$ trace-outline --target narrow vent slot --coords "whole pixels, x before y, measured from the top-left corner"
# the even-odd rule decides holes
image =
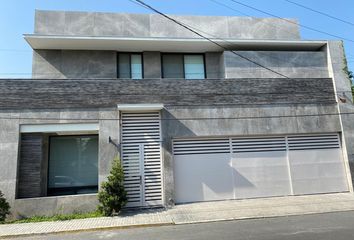
[[[289,150],[301,150],[322,149],[328,149],[339,148],[340,146],[339,138],[337,134],[330,134],[326,135],[321,135],[299,136],[289,136],[288,138],[288,142]]]
[[[179,155],[200,154],[224,153],[230,153],[229,139],[225,138],[222,139],[207,139],[185,140],[174,140],[173,149],[175,155]]]
[[[278,137],[266,138],[263,137],[259,138],[232,138],[231,142],[232,144],[232,152],[234,153],[255,152],[259,152],[280,151],[286,151],[286,144],[285,137]]]

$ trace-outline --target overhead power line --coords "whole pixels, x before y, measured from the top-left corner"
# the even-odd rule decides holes
[[[345,40],[349,42],[354,43],[354,40],[337,35],[321,30],[305,25],[292,21],[288,19],[284,18],[281,17],[266,11],[260,9],[246,4],[239,1],[233,0],[228,0],[243,6],[249,8],[267,15],[287,22],[292,24],[297,25],[306,29],[323,34],[333,37],[343,40]]]
[[[231,10],[237,13],[239,13],[243,15],[248,17],[252,17],[252,16],[244,12],[242,12],[236,9],[221,2],[214,0],[208,0],[212,2],[213,2],[218,5]],[[278,27],[273,24],[265,21],[264,24],[268,25],[274,28],[276,28]],[[284,31],[291,34],[294,34],[294,32],[289,31],[285,29]]]
[[[144,6],[162,16],[177,24],[186,29],[192,32],[198,36],[213,43],[214,44],[227,51],[229,51],[235,55],[252,63],[267,70],[285,78],[290,78],[285,75],[265,66],[242,55],[232,50],[228,49],[227,48],[208,37],[207,37],[191,28],[171,17],[163,13],[149,5],[144,2],[140,0],[128,0],[136,4],[137,3]]]
[[[354,26],[354,23],[348,21],[337,17],[321,11],[311,8],[301,4],[294,1],[287,0],[283,0],[285,1],[292,4],[308,10],[319,14],[330,18],[347,24],[353,26]]]

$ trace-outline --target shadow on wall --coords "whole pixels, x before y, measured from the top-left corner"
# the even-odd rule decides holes
[[[168,110],[164,109],[163,109],[161,113],[161,123],[162,141],[162,145],[164,150],[172,157],[172,138],[176,136],[181,137],[185,136],[188,137],[195,137],[197,136],[194,132],[178,119],[173,116]]]
[[[102,51],[70,50],[37,50],[34,52],[33,63],[33,78],[49,78],[53,79],[58,78],[117,78],[116,51]]]

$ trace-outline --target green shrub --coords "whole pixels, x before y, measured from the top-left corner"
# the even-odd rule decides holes
[[[113,161],[111,171],[107,181],[102,183],[101,188],[98,194],[98,197],[100,204],[98,207],[99,211],[106,216],[111,216],[115,213],[119,213],[122,207],[126,204],[127,200],[127,195],[124,189],[124,175],[120,160],[117,156]]]
[[[10,206],[8,202],[6,200],[2,192],[0,190],[0,223],[3,223],[5,220],[7,215],[10,214]]]

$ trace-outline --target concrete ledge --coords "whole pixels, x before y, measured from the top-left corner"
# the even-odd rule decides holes
[[[69,214],[75,212],[89,212],[95,210],[97,207],[98,202],[97,198],[97,194],[82,194],[78,195],[56,196],[35,198],[17,199],[15,200],[13,209],[17,212],[13,213],[14,217],[21,216],[29,217],[35,215],[45,216],[49,216],[57,214]]]

